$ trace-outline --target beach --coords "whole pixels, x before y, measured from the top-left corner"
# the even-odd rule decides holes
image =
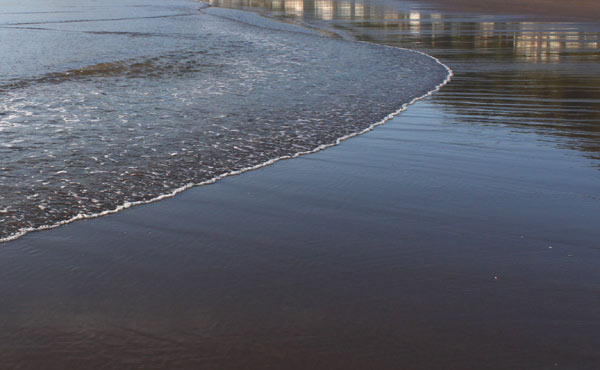
[[[476,8],[412,3],[305,1],[251,3],[215,1],[211,6],[247,10],[349,39],[417,50],[439,59],[455,73],[449,84],[373,130],[329,148],[221,179],[213,184],[191,188],[171,198],[123,210],[117,213],[32,233],[0,246],[0,368],[15,369],[475,369],[595,369],[599,367],[600,257],[600,108],[600,25],[570,12],[564,22],[540,21],[527,10],[489,7],[481,15]]]

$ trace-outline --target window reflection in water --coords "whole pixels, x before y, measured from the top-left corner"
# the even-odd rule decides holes
[[[334,9],[334,2],[330,0],[315,0],[314,2],[315,14],[318,19],[329,20],[333,19]]]
[[[421,13],[417,12],[410,12],[409,15],[409,28],[411,33],[420,33],[421,23],[420,21],[421,17]]]

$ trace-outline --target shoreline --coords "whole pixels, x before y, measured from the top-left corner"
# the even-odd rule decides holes
[[[452,69],[437,58],[424,52],[405,48],[379,44],[363,41],[357,41],[386,48],[392,48],[415,53],[422,55],[433,60],[447,71],[447,75],[445,79],[431,90],[421,96],[416,97],[409,101],[403,104],[395,111],[390,113],[381,120],[370,124],[365,128],[359,131],[348,134],[338,138],[334,142],[321,145],[311,150],[299,152],[292,154],[270,159],[262,163],[224,173],[198,183],[188,183],[168,193],[160,195],[149,200],[137,201],[128,201],[111,210],[106,210],[102,212],[93,214],[79,214],[69,219],[37,227],[20,230],[16,233],[0,239],[0,245],[16,240],[30,233],[55,229],[74,222],[94,219],[117,213],[130,208],[169,199],[193,188],[209,185],[213,184],[225,178],[242,174],[246,172],[260,169],[274,164],[283,160],[294,159],[305,155],[309,155],[338,145],[347,140],[364,134],[384,124],[408,109],[413,104],[432,95],[450,82],[453,75]],[[202,10],[209,9],[211,5],[207,4],[208,6]]]

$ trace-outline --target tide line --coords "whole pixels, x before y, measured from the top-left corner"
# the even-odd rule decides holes
[[[152,203],[173,197],[191,188],[212,184],[227,177],[232,176],[239,175],[246,172],[256,170],[273,164],[283,160],[293,159],[302,156],[315,153],[328,148],[339,145],[344,141],[371,131],[377,127],[384,124],[404,111],[410,106],[417,102],[430,96],[449,83],[454,75],[453,70],[437,58],[423,52],[392,46],[375,44],[380,46],[399,49],[420,54],[430,58],[446,69],[447,73],[445,80],[434,88],[423,95],[415,98],[408,102],[403,104],[399,109],[389,114],[381,120],[370,125],[362,130],[339,137],[334,142],[327,144],[323,144],[311,150],[298,152],[294,154],[277,157],[258,164],[220,174],[210,179],[196,183],[188,183],[170,192],[148,200],[129,202],[125,202],[113,209],[91,214],[85,214],[81,213],[71,218],[57,222],[52,224],[35,227],[23,228],[11,235],[0,239],[0,243],[4,243],[15,240],[31,232],[53,229],[76,221],[96,218],[116,213],[135,206]],[[373,44],[365,41],[357,41],[366,43]]]

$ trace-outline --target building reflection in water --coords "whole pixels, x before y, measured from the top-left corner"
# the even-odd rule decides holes
[[[351,3],[351,7],[353,8],[353,13],[354,17],[360,19],[364,19],[365,13],[364,8],[365,8],[363,3],[357,2],[353,3]]]
[[[328,21],[330,29],[338,29],[353,35],[356,39],[420,50],[440,58],[455,69],[455,80],[431,100],[453,114],[455,121],[470,124],[497,124],[534,131],[559,141],[561,145],[581,150],[589,157],[600,159],[600,31],[583,32],[578,25],[563,23],[518,22],[510,19],[498,21],[461,15],[452,16],[433,11],[397,9],[391,4],[384,5],[367,1],[329,0],[210,0],[214,6],[261,11],[277,16],[300,18],[306,23]]]
[[[332,0],[315,0],[314,3],[315,12],[316,18],[323,20],[332,20],[334,13],[334,4]]]
[[[304,1],[302,0],[288,0],[283,2],[284,4],[285,13],[289,15],[301,16],[303,14],[304,10]]]
[[[411,33],[420,33],[421,27],[421,13],[419,12],[410,12],[409,15],[409,20],[408,25],[409,23],[409,29]]]
[[[386,8],[373,4],[366,4],[362,1],[304,0],[210,0],[211,5],[220,7],[280,11],[289,16],[319,20],[349,20],[354,21],[369,20],[369,27],[392,28],[398,31],[404,31],[433,39],[443,37],[463,38],[463,42],[470,38],[472,45],[479,48],[504,44],[508,41],[512,43],[515,54],[523,56],[529,62],[559,62],[564,50],[585,49],[598,49],[600,38],[597,32],[559,31],[539,30],[539,24],[532,22],[492,22],[486,21],[475,23],[477,29],[473,30],[473,22],[456,22],[451,18],[445,19],[441,13],[425,13],[417,11],[402,12],[391,8]]]
[[[347,1],[341,1],[340,3],[339,1],[336,11],[336,15],[338,18],[345,19],[351,19],[352,17],[352,3]]]

